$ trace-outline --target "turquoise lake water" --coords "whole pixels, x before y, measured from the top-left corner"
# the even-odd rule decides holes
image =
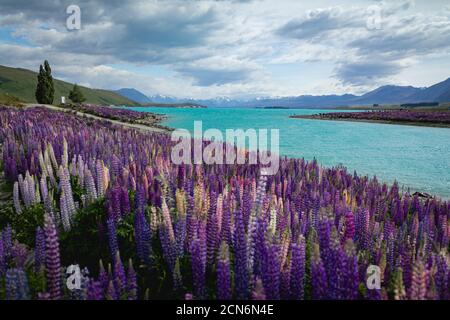
[[[203,121],[203,129],[216,128],[225,133],[225,129],[280,129],[280,154],[310,160],[316,158],[320,164],[326,166],[345,165],[352,173],[354,169],[359,174],[375,176],[380,180],[391,184],[396,179],[401,186],[409,187],[411,191],[422,191],[438,195],[444,198],[450,198],[450,129],[426,127],[370,123],[297,119],[288,118],[294,114],[312,114],[320,112],[330,112],[330,110],[286,109],[244,109],[236,108],[218,109],[214,108],[202,109],[150,108],[130,108],[135,110],[165,114],[169,117],[162,123],[173,128],[181,128],[193,131],[195,121]]]

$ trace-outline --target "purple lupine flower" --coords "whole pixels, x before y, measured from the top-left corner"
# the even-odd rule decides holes
[[[185,214],[180,214],[176,222],[175,228],[176,248],[177,256],[179,257],[183,256],[187,232],[187,218]]]
[[[280,299],[280,279],[281,267],[280,254],[281,246],[277,244],[267,244],[267,254],[265,272],[265,276],[266,280],[264,286],[265,292],[267,299],[272,300],[276,300]]]
[[[120,197],[121,214],[125,215],[131,212],[131,209],[129,197],[128,190],[124,188],[121,188]]]
[[[7,257],[5,252],[3,240],[0,231],[0,276],[2,276],[5,274],[7,266]]]
[[[217,264],[217,298],[221,300],[228,300],[232,298],[231,285],[231,276],[229,256],[229,249],[227,244],[228,243],[224,242],[221,244],[219,256]]]
[[[173,272],[173,290],[176,294],[177,293],[181,292],[183,285],[183,281],[180,268],[180,260],[181,259],[177,258]]]
[[[412,300],[424,300],[426,297],[426,292],[427,272],[423,263],[419,258],[414,263],[412,275],[412,281],[409,295]]]
[[[290,291],[292,299],[304,299],[305,274],[305,241],[302,236],[298,244],[294,243],[291,244],[292,252],[291,270],[290,285]]]
[[[103,293],[106,293],[108,289],[110,278],[104,267],[102,260],[100,260],[99,263],[99,275],[98,280],[99,282]]]
[[[15,241],[15,242],[11,249],[11,257],[14,262],[16,267],[22,269],[26,268],[25,267],[25,263],[28,257],[28,253],[29,253],[27,248],[25,245]]]
[[[311,276],[312,298],[313,300],[317,300],[326,299],[328,296],[328,292],[327,277],[325,268],[318,252],[318,248],[315,248],[314,254],[311,260]]]
[[[104,298],[102,286],[100,282],[101,281],[96,281],[92,279],[90,279],[87,290],[87,300],[101,300]]]
[[[236,296],[238,299],[242,299],[244,300],[248,298],[249,290],[249,276],[247,266],[246,238],[245,229],[242,213],[239,209],[235,214],[235,232],[234,247],[235,257],[234,270],[235,274]]]
[[[204,244],[202,243],[202,239],[198,238],[192,242],[191,253],[192,273],[194,289],[194,294],[197,299],[204,299],[206,296],[205,278],[206,260],[206,250],[204,250]]]
[[[220,240],[227,242],[230,246],[232,238],[231,240],[232,235],[231,230],[231,209],[229,205],[228,201],[224,201],[223,206],[223,213],[221,225],[221,231]]]
[[[279,280],[280,284],[279,285],[280,299],[289,299],[290,297],[291,268],[291,264],[289,262],[285,262],[283,266],[280,271]]]
[[[254,288],[251,295],[253,300],[266,300],[266,297],[263,282],[261,278],[257,277],[255,281]]]
[[[359,274],[358,269],[358,264],[357,257],[355,253],[355,249],[352,240],[348,240],[346,247],[346,270],[344,270],[345,278],[345,282],[344,286],[345,290],[345,299],[351,300],[358,298]]]
[[[37,299],[40,300],[50,300],[50,294],[46,292],[39,292],[38,295]]]
[[[56,300],[61,298],[61,268],[60,263],[59,242],[57,233],[55,225],[50,215],[47,212],[44,217],[45,221],[44,230],[46,242],[45,255],[45,267],[48,291],[51,299]]]
[[[108,287],[107,291],[105,295],[105,298],[108,300],[118,300],[119,298],[119,294],[117,294],[113,281],[111,280],[108,285]]]
[[[8,256],[10,255],[13,243],[12,238],[12,229],[11,225],[8,224],[2,233],[2,237],[4,250],[4,254]]]
[[[440,299],[447,299],[449,294],[447,280],[448,282],[448,276],[446,275],[450,274],[447,264],[445,256],[439,255],[436,260],[437,268],[437,272],[435,276],[436,285],[438,294]]]
[[[217,236],[218,230],[218,224],[216,212],[216,197],[212,195],[211,200],[211,204],[208,216],[207,217],[207,231],[206,229],[207,237],[207,258],[208,264],[214,264],[217,247],[218,235]]]
[[[348,239],[354,239],[355,233],[354,215],[353,214],[351,211],[348,211],[345,215],[345,232],[343,242],[346,243],[344,242]]]
[[[144,264],[149,265],[150,263],[151,249],[152,251],[151,244],[151,234],[150,227],[142,211],[138,211],[135,215],[135,237],[137,254],[139,258]]]
[[[5,295],[7,300],[29,300],[29,290],[27,277],[23,269],[19,268],[15,268],[13,269],[9,269],[6,271],[5,282]]]
[[[121,260],[119,251],[116,252],[114,267],[113,269],[114,277],[113,275],[114,279],[115,290],[118,298],[122,298],[122,297],[126,292],[127,280],[124,267]]]
[[[119,250],[117,236],[116,231],[116,227],[114,219],[111,218],[107,220],[108,237],[110,253],[113,260],[115,262],[116,254]]]
[[[137,294],[138,288],[137,283],[137,279],[135,271],[133,267],[132,260],[130,259],[129,261],[127,279],[127,284],[126,289],[128,300],[136,300],[137,298]]]

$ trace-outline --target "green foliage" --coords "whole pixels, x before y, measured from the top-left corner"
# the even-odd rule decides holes
[[[75,216],[73,227],[67,232],[61,230],[60,237],[60,245],[62,265],[68,265],[77,263],[84,267],[88,267],[89,270],[98,270],[98,260],[102,258],[105,262],[110,260],[107,240],[106,235],[106,230],[102,235],[99,230],[105,230],[104,222],[105,220],[104,199],[100,199],[85,208],[80,209]],[[92,246],[92,242],[97,245]]]
[[[0,277],[0,300],[5,300],[6,295],[5,288],[5,277]]]
[[[36,103],[35,91],[37,84],[37,73],[30,70],[0,66],[0,93],[7,94],[16,97],[24,102],[31,103]],[[104,105],[136,105],[136,102],[130,100],[112,91],[97,89],[92,89],[85,87],[79,86],[82,93],[88,103]],[[55,102],[62,96],[68,97],[69,93],[73,89],[73,84],[53,78]]]
[[[44,62],[44,68],[41,64],[37,78],[38,80],[36,88],[35,96],[38,103],[47,104],[52,104],[54,99],[54,95],[55,91],[53,82],[53,78],[51,74],[51,67],[46,59]]]
[[[72,102],[77,103],[81,103],[85,101],[86,99],[80,89],[76,83],[73,88],[69,94],[69,98]]]
[[[35,204],[28,208],[22,208],[23,210],[21,214],[17,214],[11,207],[7,210],[2,211],[2,215],[0,217],[0,229],[4,228],[6,225],[10,224],[12,228],[15,232],[15,239],[24,244],[30,247],[34,247],[35,237],[35,231],[38,226],[43,226],[44,218],[44,208],[43,204]]]
[[[22,107],[23,106],[22,101],[18,98],[14,96],[9,95],[8,93],[0,93],[0,104],[10,106],[18,107]]]
[[[44,268],[43,268],[37,272],[34,272],[34,270],[29,270],[29,272],[27,272],[28,281],[30,292],[30,296],[33,297],[37,297],[39,293],[45,292],[46,290],[46,280]]]

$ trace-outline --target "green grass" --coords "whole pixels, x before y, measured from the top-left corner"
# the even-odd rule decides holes
[[[16,97],[10,95],[5,93],[1,93],[0,91],[0,105],[5,105],[18,107],[22,106],[23,101],[22,101]]]
[[[26,69],[6,67],[0,65],[0,94],[16,97],[24,102],[31,103],[36,103],[35,90],[37,83],[37,73]],[[98,89],[92,89],[80,86],[81,91],[86,99],[86,103],[106,105],[136,105],[137,103],[111,91]],[[60,102],[61,96],[65,96],[67,102],[69,93],[74,84],[59,80],[54,79],[55,97],[53,104],[59,104]]]

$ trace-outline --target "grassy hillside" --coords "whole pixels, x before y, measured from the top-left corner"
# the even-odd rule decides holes
[[[0,105],[15,106],[22,106],[23,101],[13,96],[7,95],[9,94],[0,93]]]
[[[35,96],[35,90],[37,82],[37,73],[26,69],[5,67],[6,66],[0,66],[0,94],[7,94],[16,97],[25,102],[31,103],[36,102]],[[112,91],[97,89],[92,89],[80,86],[82,92],[86,99],[87,103],[107,105],[135,105],[135,102]],[[67,101],[69,93],[73,86],[73,84],[55,79],[54,78],[55,96],[54,104],[59,104],[61,96],[65,96]]]

